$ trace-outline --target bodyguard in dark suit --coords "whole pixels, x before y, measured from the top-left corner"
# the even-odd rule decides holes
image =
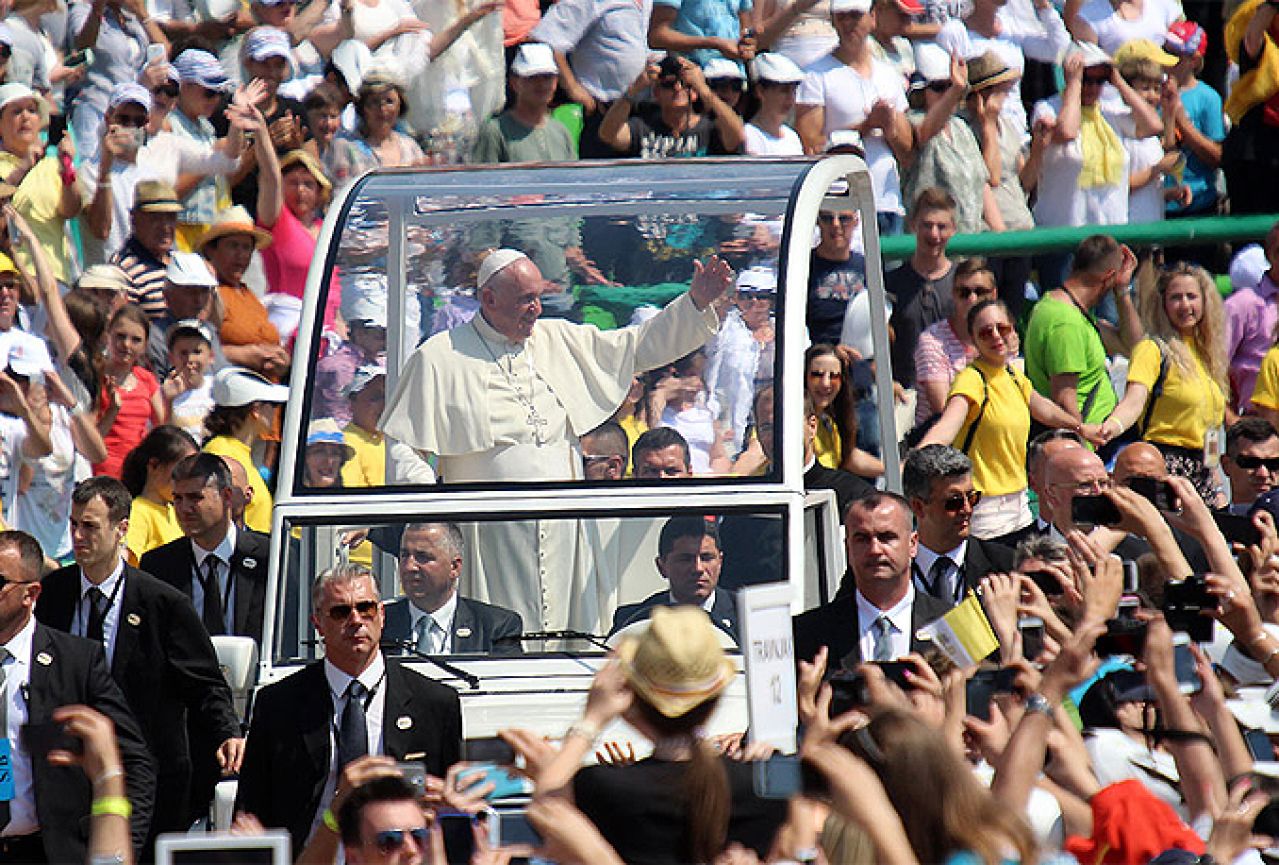
[[[632,623],[650,618],[654,607],[684,605],[703,607],[717,627],[726,632],[736,641],[739,635],[736,606],[732,595],[718,588],[723,557],[717,525],[698,515],[671,518],[661,529],[655,565],[670,585],[669,591],[658,592],[637,603],[619,606],[615,612],[611,634]]]
[[[828,669],[851,668],[866,660],[880,661],[893,660],[922,647],[915,635],[920,627],[944,614],[950,606],[915,590],[911,577],[911,563],[917,548],[917,538],[911,527],[911,510],[905,499],[893,493],[877,492],[853,502],[845,517],[846,548],[854,586],[851,592],[841,593],[833,601],[797,616],[794,621],[795,649],[797,659],[810,660],[823,645],[829,648]]]
[[[86,705],[108,716],[114,724],[132,809],[133,845],[140,847],[147,835],[154,798],[155,766],[120,689],[111,678],[101,646],[39,625],[32,614],[38,598],[44,604],[39,576],[44,556],[36,539],[20,531],[5,531],[0,533],[0,643],[4,653],[0,662],[0,735],[11,741],[14,799],[0,805],[0,862],[86,862],[90,807],[94,796],[93,783],[78,767],[57,767],[26,754],[19,731],[23,724],[50,724],[55,708],[73,704]]]
[[[416,651],[426,654],[465,654],[470,653],[521,654],[522,619],[517,613],[494,605],[460,597],[456,589],[463,565],[464,539],[458,527],[451,523],[412,523],[406,525],[400,539],[398,565],[400,578],[405,597],[386,605],[386,622],[382,640],[400,644],[411,643]]]
[[[185,536],[148,552],[138,562],[141,569],[159,577],[190,598],[210,635],[250,636],[261,645],[269,558],[269,537],[237,526],[233,520],[233,482],[228,464],[219,456],[200,452],[179,462],[173,470],[174,512]],[[217,587],[206,592],[206,585]]]
[[[321,575],[313,588],[313,622],[325,646],[325,658],[262,690],[256,697],[235,808],[255,815],[268,827],[284,827],[291,833],[295,849],[300,849],[330,804],[340,769],[355,758],[372,753],[423,763],[431,774],[443,777],[448,766],[460,759],[462,731],[458,693],[386,658],[379,649],[384,627],[384,612],[372,572],[360,565],[343,565]]]
[[[904,461],[902,473],[903,494],[909,502],[916,521],[919,545],[911,571],[916,589],[952,606],[960,602],[970,590],[974,590],[987,573],[1012,571],[1014,554],[1012,549],[971,536],[971,519],[980,495],[973,487],[971,460],[962,452],[948,445],[932,444],[912,450]]]
[[[80,483],[72,493],[71,532],[76,564],[46,575],[36,617],[47,626],[93,640],[104,647],[112,677],[123,692],[158,767],[156,801],[151,834],[189,829],[193,816],[189,796],[193,760],[215,759],[226,773],[238,770],[244,745],[228,685],[222,675],[211,642],[188,599],[172,587],[126,564],[120,556],[132,498],[117,479],[97,476]],[[188,715],[210,731],[210,754],[192,753],[187,736]]]

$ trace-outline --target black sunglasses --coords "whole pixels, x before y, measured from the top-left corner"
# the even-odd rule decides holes
[[[831,224],[838,222],[845,224],[853,224],[856,220],[858,215],[851,213],[843,213],[839,214],[833,213],[819,213],[818,220],[820,223]]]
[[[932,92],[937,93],[944,93],[950,89],[952,85],[952,83],[948,81],[940,81],[927,84],[927,89]]]
[[[410,838],[420,849],[425,849],[429,839],[429,831],[425,828],[415,828],[411,829],[393,829],[377,832],[374,836],[374,844],[383,855],[389,855],[402,849]]]
[[[1279,457],[1267,458],[1252,456],[1241,455],[1233,458],[1236,465],[1243,469],[1251,471],[1263,466],[1268,470],[1273,473],[1279,472]]]
[[[379,607],[379,601],[365,600],[353,604],[338,604],[329,608],[328,616],[336,622],[345,622],[354,610],[361,618],[370,619],[375,615]]]
[[[966,502],[969,507],[975,508],[982,498],[982,491],[971,490],[966,493],[956,493],[949,496],[943,500],[942,505],[945,511],[949,513],[958,513],[964,506]]]
[[[177,98],[179,91],[178,85],[170,84],[168,85],[162,85],[155,88],[151,91],[154,96],[164,96],[168,98]]]
[[[976,298],[995,294],[994,290],[983,287],[979,288],[975,287],[955,287],[953,290],[955,295],[961,299]]]

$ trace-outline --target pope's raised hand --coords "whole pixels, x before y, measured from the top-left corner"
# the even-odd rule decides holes
[[[701,310],[723,295],[734,282],[736,274],[726,261],[716,256],[711,256],[704,265],[699,261],[694,261],[694,270],[689,293],[696,307]]]

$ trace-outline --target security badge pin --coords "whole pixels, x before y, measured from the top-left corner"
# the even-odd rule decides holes
[[[396,725],[399,730],[409,730],[413,725],[413,719],[409,716],[401,716],[396,719]]]
[[[460,638],[469,638],[472,634],[472,630],[468,627],[458,627],[455,632],[456,636]]]
[[[258,564],[255,558],[250,557],[246,557],[243,561],[243,567],[250,569],[256,568]]]
[[[53,659],[51,655],[46,652],[40,652],[36,657],[36,662],[43,666],[48,666],[52,664]]]
[[[126,619],[129,625],[136,627],[140,625],[141,621],[141,617],[135,613],[131,613],[127,615]]]

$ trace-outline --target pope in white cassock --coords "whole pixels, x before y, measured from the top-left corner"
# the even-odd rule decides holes
[[[621,404],[635,374],[668,364],[704,345],[720,324],[712,304],[733,283],[734,273],[725,262],[713,256],[705,266],[696,261],[689,291],[641,325],[608,331],[559,319],[539,320],[544,279],[535,264],[519,250],[498,249],[483,259],[477,277],[480,312],[469,322],[428,339],[409,357],[393,394],[388,399],[379,427],[386,435],[437,461],[443,483],[569,480],[584,478],[579,437],[610,418]],[[612,610],[600,610],[600,598],[610,593],[597,585],[589,534],[573,520],[489,523],[469,539],[472,566],[463,578],[463,594],[517,611],[530,630],[578,629],[598,633]]]

